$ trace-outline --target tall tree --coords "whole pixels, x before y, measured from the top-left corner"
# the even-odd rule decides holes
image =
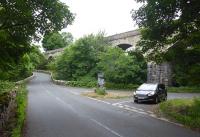
[[[141,29],[142,36],[140,42],[139,40],[138,46],[147,56],[151,60],[157,61],[157,62],[165,60],[172,62],[174,70],[174,81],[180,85],[186,86],[187,85],[198,85],[200,82],[199,74],[200,75],[200,0],[135,0],[144,4],[137,10],[132,12],[132,16]]]
[[[169,47],[175,47],[180,46],[182,49],[195,48],[199,47],[200,43],[199,39],[200,39],[200,0],[135,0],[144,4],[137,10],[132,12],[132,16],[141,29],[142,37],[138,45],[141,47],[142,51],[149,55],[150,59],[158,59],[158,57],[162,57],[160,55],[161,52],[166,52]]]
[[[66,48],[63,54],[57,58],[56,57],[55,64],[53,65],[57,65],[55,67],[56,76],[58,79],[69,80],[79,80],[87,75],[89,77],[96,77],[97,73],[97,63],[99,60],[98,56],[103,52],[105,51],[105,47],[108,47],[109,45],[105,39],[103,34],[99,34],[95,35],[91,34],[92,35],[85,36],[79,39],[74,43]]]
[[[128,54],[123,51],[122,49],[118,48],[108,47],[106,51],[100,54],[99,59],[100,57],[100,61],[98,63],[98,67],[103,73],[104,71],[104,76],[107,82],[116,83],[130,84],[131,83],[139,84],[143,83],[146,79],[146,66],[147,66],[142,55],[138,52],[137,51],[128,53]]]
[[[33,39],[35,40],[39,40],[40,36],[53,31],[58,31],[65,27],[69,24],[71,24],[74,19],[74,15],[69,10],[68,6],[58,0],[1,0],[0,3],[0,47],[0,65],[1,63],[0,69],[6,68],[4,67],[9,67],[9,63],[14,62],[18,62],[19,58],[23,56],[23,54],[30,50],[30,43]]]
[[[45,35],[42,41],[42,45],[43,47],[46,51],[48,50],[52,50],[65,47],[69,45],[73,42],[73,38],[72,34],[68,32],[64,32],[60,34],[59,32],[52,32],[54,33],[50,33],[46,35]]]

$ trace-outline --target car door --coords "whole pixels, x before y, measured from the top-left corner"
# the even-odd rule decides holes
[[[157,94],[159,98],[159,100],[162,100],[162,90],[160,86],[160,84],[158,84],[157,90]]]
[[[164,100],[166,95],[165,94],[165,85],[163,84],[159,84],[158,87],[158,89],[160,93],[160,100]]]

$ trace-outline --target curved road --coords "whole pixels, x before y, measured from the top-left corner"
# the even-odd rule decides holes
[[[108,103],[90,99],[79,95],[78,92],[87,92],[89,89],[74,88],[66,87],[55,85],[50,82],[50,76],[46,74],[40,73],[35,73],[36,78],[31,81],[28,85],[29,94],[28,95],[28,105],[26,127],[25,136],[28,137],[200,137],[200,134],[175,124],[164,121],[133,111],[131,114],[124,111],[119,107],[116,107]]]

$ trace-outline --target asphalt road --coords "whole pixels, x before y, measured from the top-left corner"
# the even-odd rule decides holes
[[[41,73],[35,73],[36,78],[31,81],[28,85],[29,94],[28,95],[28,105],[26,125],[25,137],[200,137],[200,134],[192,131],[183,127],[154,117],[141,111],[143,109],[137,111],[133,108],[128,108],[128,106],[123,106],[119,104],[107,102],[108,101],[95,100],[85,97],[79,95],[80,92],[87,92],[88,89],[66,87],[55,85],[52,82],[51,84],[49,75]]]

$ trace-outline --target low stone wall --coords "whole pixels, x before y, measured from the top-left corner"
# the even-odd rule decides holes
[[[53,76],[52,72],[43,70],[36,70],[36,72],[47,73],[45,74],[50,74],[52,82],[55,84],[60,85],[66,86],[67,85],[67,81],[61,80],[57,80],[53,78]]]
[[[23,80],[17,81],[16,84],[21,84],[29,82],[31,80],[35,77],[33,73],[32,76],[28,77]]]
[[[10,117],[12,117],[14,113],[13,112],[16,107],[17,107],[16,104],[17,89],[13,89],[13,91],[6,93],[4,95],[6,98],[7,99],[10,101],[3,104],[0,104],[0,132],[1,134],[1,129],[5,127],[6,123],[8,122]],[[16,82],[17,85],[28,82],[29,81],[34,78],[34,74],[31,74],[33,75],[23,80]]]
[[[157,64],[152,62],[150,64],[150,62],[148,63],[147,72],[148,70],[147,75],[147,82],[150,83],[161,83],[166,85],[167,86],[171,86],[172,82],[172,67],[169,62],[165,62],[161,64]]]
[[[17,107],[16,104],[16,97],[17,93],[16,95],[16,90],[13,91],[8,93],[6,96],[9,100],[10,101],[6,104],[2,104],[1,108],[0,109],[0,131],[4,126],[5,128],[5,124],[9,121],[9,118],[14,114],[12,113],[15,108]]]
[[[51,72],[50,71],[42,70],[35,70],[35,72],[39,72],[49,74],[51,75]]]

